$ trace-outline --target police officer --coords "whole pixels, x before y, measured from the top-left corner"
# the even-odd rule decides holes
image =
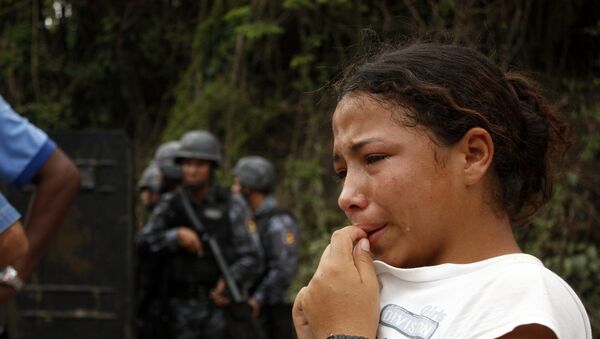
[[[135,276],[136,282],[136,327],[137,337],[141,339],[165,338],[168,334],[168,321],[167,317],[168,305],[167,297],[165,292],[166,284],[163,278],[165,270],[165,261],[163,257],[149,250],[144,244],[144,237],[149,232],[147,222],[136,239],[136,256],[137,260]],[[138,188],[140,192],[140,197],[148,212],[152,212],[161,197],[172,194],[181,185],[181,172],[180,167],[175,161],[175,157],[180,145],[178,141],[169,141],[162,144],[156,149],[153,160],[143,173],[138,183]],[[144,203],[145,196],[149,197]]]
[[[216,239],[229,265],[231,275],[242,290],[261,273],[256,271],[259,261],[259,253],[246,226],[242,207],[232,199],[230,191],[214,184],[214,172],[221,163],[220,145],[210,132],[196,130],[185,133],[180,142],[180,147],[176,154],[176,160],[181,166],[183,188],[163,197],[153,212],[140,238],[140,244],[151,252],[159,254],[165,258],[167,270],[165,274],[170,320],[169,337],[178,339],[189,338],[221,338],[220,334],[215,334],[215,323],[210,321],[221,312],[210,297],[211,290],[221,300],[227,300],[221,273],[211,250],[201,241],[204,231]],[[184,200],[189,198],[198,219],[203,223],[204,230],[195,229],[184,206]]]
[[[146,211],[151,212],[155,206],[158,202],[160,197],[161,179],[161,173],[158,167],[155,162],[151,162],[145,169],[142,174],[137,184],[139,200],[143,206]]]
[[[177,141],[169,141],[160,145],[157,149],[154,156],[154,161],[157,165],[160,171],[161,177],[160,176],[161,189],[160,187],[161,194],[174,191],[181,185],[181,167],[176,163],[175,159],[180,147],[180,143]]]
[[[275,174],[273,166],[269,161],[262,157],[256,156],[248,156],[239,160],[233,170],[234,178],[234,189],[240,192],[247,202],[254,215],[254,219],[259,233],[263,252],[265,272],[253,287],[249,303],[252,307],[255,316],[260,315],[261,322],[267,339],[284,338],[295,338],[291,314],[291,305],[286,302],[286,294],[297,271],[299,226],[289,211],[279,208],[276,200],[272,194],[275,183]]]

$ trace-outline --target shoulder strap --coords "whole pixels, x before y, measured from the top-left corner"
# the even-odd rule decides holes
[[[195,229],[200,233],[205,233],[206,231],[205,227],[201,222],[193,208],[191,204],[189,196],[186,190],[180,186],[179,191],[186,214],[192,223]]]

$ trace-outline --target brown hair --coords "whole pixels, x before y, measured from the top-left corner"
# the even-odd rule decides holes
[[[539,92],[537,86],[525,76],[511,72],[504,74],[497,65],[475,50],[461,46],[430,43],[418,43],[403,48],[383,51],[349,67],[335,86],[338,93],[338,100],[348,93],[364,93],[383,101],[400,105],[408,109],[407,116],[401,118],[412,125],[425,127],[432,131],[437,142],[447,145],[457,143],[470,128],[479,127],[486,129],[492,137],[495,148],[493,168],[499,179],[499,184],[494,195],[514,223],[524,224],[551,196],[554,170],[550,165],[561,159],[568,145],[565,123],[560,119],[558,113]]]

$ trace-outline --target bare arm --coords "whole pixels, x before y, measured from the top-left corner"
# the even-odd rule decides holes
[[[552,330],[545,326],[538,324],[530,324],[516,327],[513,331],[500,337],[499,339],[541,339],[539,338],[548,339],[556,339],[557,337]]]
[[[25,222],[25,231],[29,244],[29,248],[25,255],[16,261],[13,265],[22,279],[28,278],[39,260],[45,252],[54,238],[65,215],[78,190],[80,178],[78,170],[71,160],[57,147],[48,160],[40,169],[34,179],[36,190],[30,202],[29,208]],[[9,289],[1,289],[0,294],[0,302],[4,301],[10,294]]]
[[[21,222],[17,220],[17,221],[0,234],[0,254],[0,270],[10,264],[12,264],[17,259],[26,253],[28,248],[28,242],[23,229]]]

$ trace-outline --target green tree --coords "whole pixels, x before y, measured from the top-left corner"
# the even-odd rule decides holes
[[[498,61],[504,67],[530,70],[566,114],[573,128],[574,144],[569,157],[571,163],[557,187],[555,196],[530,227],[517,230],[521,244],[528,251],[540,256],[546,264],[570,282],[583,298],[596,333],[600,331],[600,273],[598,256],[600,187],[598,183],[600,140],[598,133],[600,114],[600,3],[592,0],[555,1],[447,0],[414,1],[354,0],[221,0],[207,1],[173,0],[146,1],[34,0],[0,0],[0,92],[17,110],[45,129],[124,128],[136,146],[137,173],[142,170],[158,142],[179,138],[187,129],[211,129],[224,143],[225,165],[221,178],[227,183],[229,166],[239,157],[251,153],[264,155],[275,162],[281,181],[276,195],[300,217],[303,228],[302,266],[295,288],[307,282],[332,229],[347,223],[335,205],[338,189],[330,168],[331,135],[329,118],[336,100],[327,89],[344,67],[358,55],[385,43],[399,43],[415,40],[432,40],[475,46]]]

